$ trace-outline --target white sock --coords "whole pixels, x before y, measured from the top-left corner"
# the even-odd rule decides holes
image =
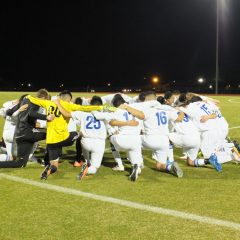
[[[122,167],[120,166],[123,166],[122,160],[120,155],[118,151],[112,151],[112,152],[114,159],[118,165],[118,166]]]
[[[168,162],[166,166],[166,171],[170,171],[172,166],[173,162]]]
[[[194,162],[194,166],[196,167],[200,166],[204,166],[205,164],[204,159],[195,159]]]
[[[168,160],[171,162],[175,161],[174,160],[173,147],[173,145],[171,144],[169,144],[168,158]]]
[[[88,174],[96,174],[97,170],[97,168],[91,165],[88,169]]]

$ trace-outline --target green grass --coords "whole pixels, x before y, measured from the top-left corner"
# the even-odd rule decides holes
[[[0,179],[0,201],[1,205],[0,216],[0,239],[72,239],[164,239],[240,239],[240,231],[196,222],[138,210],[76,196],[72,196],[2,179]],[[116,173],[109,168],[114,164],[110,151],[105,152],[102,166],[96,176],[89,176],[80,183],[74,179],[79,170],[72,168],[68,161],[74,158],[73,147],[65,149],[64,161],[61,165],[57,174],[49,177],[48,183],[93,193],[160,207],[172,209],[186,212],[240,223],[239,201],[240,197],[240,165],[230,163],[223,165],[223,173],[220,174],[209,168],[191,168],[186,166],[185,162],[177,158],[176,159],[184,171],[183,179],[178,179],[168,174],[158,172],[154,170],[154,163],[151,159],[151,154],[148,150],[144,152],[145,168],[137,182],[133,183],[128,180],[128,172]],[[231,98],[240,102],[240,97],[226,96],[217,97],[221,102],[222,113],[229,122],[230,127],[239,126],[239,103],[229,103],[227,99]],[[41,166],[33,164],[24,169],[1,169],[0,173],[5,173],[12,175],[39,181],[39,176],[42,170]],[[19,97],[22,93],[1,93],[0,103]],[[230,136],[239,140],[240,129],[230,130]],[[180,155],[181,151],[175,151],[176,156]],[[3,120],[1,119],[0,126],[2,127]],[[124,160],[128,166],[130,165]]]

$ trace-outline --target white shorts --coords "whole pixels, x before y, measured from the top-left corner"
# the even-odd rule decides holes
[[[143,161],[141,149],[141,136],[139,135],[124,135],[119,134],[115,135],[112,135],[110,138],[111,143],[112,143],[117,151],[124,151],[128,153],[128,156],[130,161],[132,165],[136,164],[141,165]]]
[[[84,136],[81,140],[83,154],[85,159],[90,160],[92,166],[96,167],[94,168],[98,168],[102,165],[101,164],[105,149],[105,139],[88,138],[84,138]]]
[[[169,140],[168,136],[164,135],[143,135],[142,138],[142,144],[143,148],[152,150],[152,158],[158,162],[164,164],[168,163],[167,162],[168,153],[169,149]]]
[[[183,152],[186,153],[189,159],[194,160],[198,157],[197,156],[200,146],[201,142],[199,133],[190,135],[175,133],[177,132],[174,132],[169,134],[169,137],[174,146],[178,148],[183,148]]]
[[[219,133],[217,129],[215,129],[211,130],[205,131],[201,133],[201,145],[200,147],[203,154],[204,158],[208,158],[212,155],[211,154],[215,153],[217,149],[219,146]]]

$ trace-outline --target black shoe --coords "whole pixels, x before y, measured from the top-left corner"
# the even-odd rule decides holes
[[[173,164],[172,164],[170,172],[175,176],[179,178],[182,178],[183,176],[183,172],[181,168],[180,167],[177,162],[173,162]]]
[[[47,165],[42,173],[40,177],[41,180],[47,180],[47,179],[49,175],[50,169],[50,165]]]
[[[132,172],[130,176],[129,176],[131,181],[136,181],[138,177],[138,165],[136,164],[134,164]]]
[[[234,140],[232,141],[237,150],[240,151],[240,145],[237,140]]]

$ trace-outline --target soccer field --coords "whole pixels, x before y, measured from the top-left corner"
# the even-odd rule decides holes
[[[209,167],[203,168],[192,168],[187,166],[184,160],[179,159],[181,151],[174,151],[176,161],[180,164],[184,172],[183,178],[179,179],[171,175],[154,170],[154,162],[151,158],[151,152],[144,150],[144,159],[145,167],[136,182],[130,182],[128,178],[130,166],[123,153],[122,155],[127,166],[125,172],[114,172],[110,169],[114,164],[108,143],[102,165],[96,176],[88,176],[80,182],[76,180],[76,176],[79,172],[79,168],[73,168],[69,162],[74,160],[75,152],[74,147],[65,148],[62,162],[57,173],[44,182],[40,181],[39,177],[43,167],[37,164],[29,164],[25,169],[0,169],[0,240],[51,239],[147,239],[227,239],[240,239],[240,166],[232,162],[223,165],[223,172],[219,173]],[[215,98],[220,100],[221,111],[229,123],[229,136],[233,139],[240,140],[240,96],[219,96]],[[22,93],[2,93],[0,95],[0,105],[6,101],[18,98]],[[1,134],[4,121],[1,117],[0,122]],[[83,92],[74,96],[87,96]],[[43,153],[37,155],[42,157]]]

